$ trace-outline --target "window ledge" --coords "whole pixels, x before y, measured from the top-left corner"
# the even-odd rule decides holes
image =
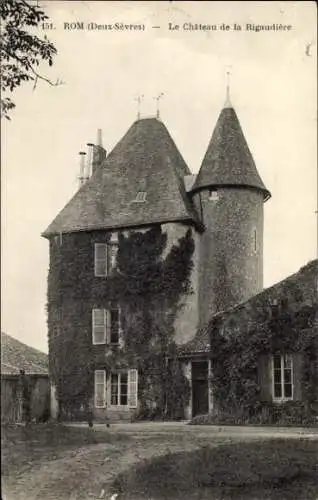
[[[288,402],[295,401],[294,398],[273,398],[273,403],[280,404],[282,404]]]
[[[109,408],[112,409],[128,410],[131,408],[127,405],[110,405]]]

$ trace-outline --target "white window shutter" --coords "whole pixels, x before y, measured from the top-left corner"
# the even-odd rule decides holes
[[[131,408],[136,408],[138,403],[138,372],[136,369],[132,369],[128,371],[128,406]]]
[[[93,309],[92,312],[92,338],[93,344],[105,344],[106,342],[106,311],[103,309]]]
[[[94,399],[95,407],[98,408],[104,408],[106,405],[106,374],[105,370],[95,370],[94,385]]]
[[[107,244],[101,243],[95,243],[94,250],[94,258],[95,276],[99,277],[103,277],[107,276],[108,272],[108,267],[107,248]]]

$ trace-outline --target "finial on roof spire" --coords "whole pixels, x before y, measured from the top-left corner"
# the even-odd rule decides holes
[[[159,119],[160,117],[160,108],[159,103],[160,99],[164,96],[164,92],[163,94],[162,92],[157,96],[153,98],[157,101],[156,118]]]
[[[231,74],[229,69],[228,68],[226,75],[227,73],[227,77],[226,94],[226,100],[224,106],[224,108],[231,108],[232,106],[230,98],[230,76]]]
[[[139,120],[141,116],[141,102],[143,101],[144,95],[140,95],[134,99],[137,103],[137,119]]]
[[[101,129],[97,129],[97,138],[96,145],[102,147],[102,131]]]
[[[80,158],[80,173],[78,178],[80,187],[86,182],[87,178],[85,170],[85,157],[86,153],[82,151],[79,152]]]

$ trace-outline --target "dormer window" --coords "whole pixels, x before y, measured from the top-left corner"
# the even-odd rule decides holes
[[[217,190],[215,189],[210,189],[209,192],[209,200],[216,201],[219,199],[219,194]]]
[[[145,202],[146,200],[146,194],[148,194],[144,191],[139,191],[138,193],[137,191],[136,198],[132,201],[140,203],[142,202]]]

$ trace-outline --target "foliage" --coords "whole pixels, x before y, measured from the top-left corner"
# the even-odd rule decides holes
[[[214,348],[212,354],[212,382],[214,389],[214,398],[217,410],[210,418],[216,423],[248,423],[305,423],[314,422],[315,404],[317,404],[317,375],[318,347],[317,328],[315,324],[317,307],[316,303],[309,305],[302,301],[302,297],[298,297],[293,305],[282,306],[278,314],[273,313],[273,309],[267,309],[260,304],[247,314],[246,318],[237,316],[230,319],[227,324],[220,318],[211,324],[210,341]],[[301,379],[300,383],[302,404],[296,401],[280,405],[280,410],[271,402],[271,398],[262,394],[262,382],[260,378],[261,367],[260,362],[261,358],[269,360],[271,355],[275,353],[290,353],[302,360]]]
[[[62,82],[58,81],[54,83],[39,73],[38,68],[41,62],[47,62],[50,67],[53,63],[53,58],[56,53],[55,47],[45,36],[41,40],[34,32],[34,28],[37,28],[42,22],[47,20],[48,16],[36,5],[32,5],[25,0],[2,0],[0,4],[1,34],[1,88],[2,92],[12,92],[24,82],[34,81],[34,89],[38,80],[43,80],[52,85],[57,85]],[[15,106],[10,97],[5,96],[1,98],[1,115],[9,119],[9,113]]]
[[[172,401],[178,393],[179,407],[184,402],[189,390],[177,358],[174,340],[174,322],[180,307],[182,295],[192,292],[190,281],[194,243],[190,229],[172,248],[167,249],[167,237],[158,225],[144,232],[132,231],[125,235],[120,233],[116,267],[111,275],[106,279],[95,278],[93,270],[94,257],[93,250],[95,242],[105,241],[105,233],[93,232],[64,235],[61,246],[58,238],[50,242],[50,266],[48,282],[48,310],[50,370],[57,387],[59,401],[66,412],[82,407],[87,409],[93,394],[93,367],[105,367],[109,370],[124,367],[137,368],[139,373],[139,399],[141,403],[140,415],[158,414],[162,417],[171,414]],[[118,304],[121,311],[121,322],[124,348],[93,346],[91,339],[91,312],[93,308],[107,308],[111,302]],[[180,407],[178,413],[183,413]]]
[[[217,410],[205,415],[199,415],[195,417],[190,421],[189,425],[242,425],[265,425],[282,426],[286,427],[291,426],[301,426],[318,427],[318,422],[317,417],[309,412],[306,404],[300,401],[288,401],[278,405],[273,402],[263,402],[257,405],[253,408],[253,412],[247,413],[243,407],[241,414],[238,412],[234,413],[229,410],[222,410],[221,412]]]

